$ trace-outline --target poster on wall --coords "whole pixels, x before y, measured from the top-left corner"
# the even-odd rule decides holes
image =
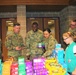
[[[48,29],[49,27],[51,31],[53,36],[55,37],[55,21],[53,20],[48,20]]]
[[[11,21],[6,21],[7,29],[7,35],[14,33],[13,32],[13,22]]]

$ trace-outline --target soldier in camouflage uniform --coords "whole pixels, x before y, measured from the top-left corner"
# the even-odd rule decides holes
[[[72,20],[70,24],[70,27],[68,31],[72,33],[75,31],[76,31],[76,20]]]
[[[71,32],[72,36],[73,35],[75,43],[76,41],[76,19],[72,20],[71,19],[69,30],[67,31]]]
[[[73,39],[76,43],[76,29],[73,33],[72,31]]]
[[[8,57],[13,57],[15,61],[16,60],[17,62],[18,57],[22,55],[22,51],[24,47],[23,39],[19,33],[20,31],[20,24],[19,23],[15,23],[13,27],[13,33],[8,35],[6,38],[5,44],[8,50]]]
[[[1,49],[1,38],[0,41],[0,60],[1,58],[1,54],[2,56]]]
[[[28,51],[26,55],[28,56],[29,54],[30,56],[31,61],[33,58],[42,56],[43,52],[42,49],[37,47],[38,44],[42,42],[43,32],[42,31],[38,29],[38,23],[36,22],[35,21],[32,25],[32,30],[29,31],[26,36],[25,41],[26,45],[25,43],[26,47],[27,51]]]
[[[43,31],[44,37],[43,41],[45,45],[45,51],[43,55],[41,56],[47,58],[51,56],[52,52],[52,50],[56,49],[55,48],[55,45],[58,43],[56,39],[52,36],[51,31],[49,28],[45,28],[47,29],[44,29],[44,33]]]

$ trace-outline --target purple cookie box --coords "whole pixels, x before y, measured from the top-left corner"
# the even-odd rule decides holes
[[[36,69],[42,69],[46,67],[44,66],[35,66],[33,67],[34,71]]]
[[[26,72],[33,72],[33,68],[29,69],[26,69]]]
[[[26,75],[34,75],[34,73],[32,72],[26,72]]]
[[[34,58],[33,61],[33,63],[39,62],[43,63],[41,62],[45,62],[45,58]]]
[[[33,61],[27,60],[29,61],[25,61],[26,67],[26,69],[31,69],[33,67],[32,62]]]
[[[48,70],[44,68],[42,69],[35,69],[34,71],[35,73],[38,72],[36,73],[41,72],[48,72]]]

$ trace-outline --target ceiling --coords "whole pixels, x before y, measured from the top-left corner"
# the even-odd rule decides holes
[[[56,12],[60,11],[66,7],[69,6],[67,5],[26,5],[26,11],[29,12],[48,12],[46,11],[50,12],[48,11]],[[17,12],[17,6],[15,5],[0,5],[0,12]],[[69,4],[70,5],[76,5],[76,0],[69,0]]]

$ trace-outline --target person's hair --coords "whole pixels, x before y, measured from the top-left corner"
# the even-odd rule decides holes
[[[47,31],[50,33],[52,31],[48,28],[47,28],[43,30],[44,31],[42,32]]]
[[[17,26],[21,26],[20,25],[19,23],[15,23],[14,22],[13,27]]]
[[[65,32],[64,34],[63,32],[63,37],[68,37],[66,38],[71,37],[73,38],[73,36],[71,32]]]
[[[33,26],[34,25],[38,26],[38,23],[37,22],[33,22],[32,25]]]

